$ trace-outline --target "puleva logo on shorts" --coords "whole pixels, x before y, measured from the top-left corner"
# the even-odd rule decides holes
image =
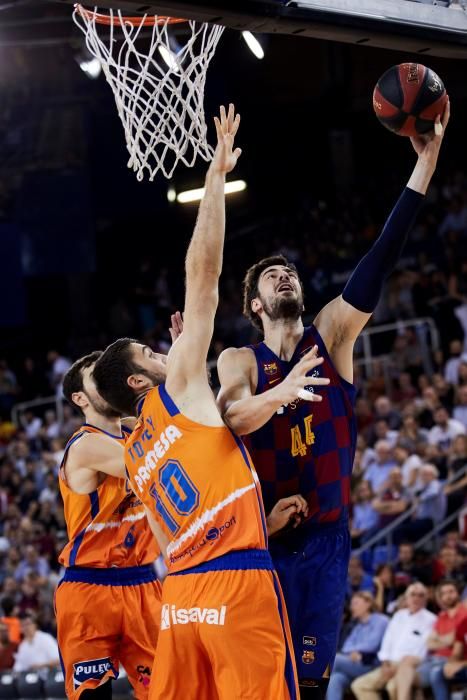
[[[74,689],[76,689],[88,680],[99,680],[103,678],[108,671],[112,671],[116,679],[118,677],[118,673],[115,669],[109,657],[105,658],[95,659],[80,662],[73,664],[74,673],[73,674]]]
[[[226,616],[227,606],[222,606],[219,608],[205,608],[193,607],[189,609],[181,608],[177,608],[175,605],[163,604],[161,614],[161,630],[169,629],[171,625],[195,623],[205,623],[211,625],[224,625]]]

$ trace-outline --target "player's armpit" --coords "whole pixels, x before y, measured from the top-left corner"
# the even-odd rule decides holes
[[[327,304],[319,313],[315,320],[314,324],[321,336],[328,352],[339,375],[349,382],[353,383],[353,354],[354,344],[359,335],[371,317],[371,314],[360,311],[344,300],[341,295]]]
[[[314,322],[314,324],[322,337],[325,343],[327,349],[330,353],[336,346],[355,341],[371,317],[371,314],[360,311],[343,299],[342,294],[327,304],[319,313]]]

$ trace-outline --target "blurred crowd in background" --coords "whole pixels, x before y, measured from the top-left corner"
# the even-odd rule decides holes
[[[425,207],[412,232],[397,271],[390,277],[370,328],[389,323],[389,330],[372,336],[370,348],[360,341],[356,350],[355,381],[358,390],[356,408],[359,432],[353,475],[353,499],[351,529],[354,550],[349,569],[348,592],[341,648],[329,691],[330,700],[337,700],[351,686],[359,700],[370,700],[367,675],[394,697],[403,698],[408,677],[414,683],[418,671],[406,658],[419,653],[427,659],[420,675],[439,700],[447,690],[443,667],[454,677],[463,671],[448,659],[459,652],[461,642],[444,618],[462,624],[467,611],[467,524],[467,175],[458,171],[438,180],[430,190]],[[61,398],[61,380],[76,355],[72,343],[64,338],[63,346],[43,355],[5,356],[0,359],[0,605],[9,627],[0,621],[0,671],[15,664],[12,652],[20,640],[18,623],[10,623],[26,612],[35,615],[24,623],[54,636],[53,591],[61,575],[56,557],[67,539],[57,477],[66,442],[83,420]],[[389,195],[398,193],[396,184],[383,195],[369,185],[369,191],[342,200],[305,201],[288,220],[276,222],[276,236],[265,230],[250,238],[229,241],[211,356],[212,365],[224,347],[255,342],[258,338],[241,312],[241,285],[247,244],[249,260],[280,251],[297,265],[304,283],[309,318],[342,289],[352,268],[378,234]],[[168,270],[142,258],[135,287],[113,302],[95,346],[125,335],[138,337],[161,352],[169,349],[168,318],[180,303],[179,280],[174,283]],[[423,620],[417,652],[403,646],[404,654],[394,653],[393,638],[408,633],[404,612],[412,608]],[[389,539],[373,543],[374,536],[398,520]],[[43,396],[49,403],[22,406]],[[431,538],[434,526],[449,521]]]

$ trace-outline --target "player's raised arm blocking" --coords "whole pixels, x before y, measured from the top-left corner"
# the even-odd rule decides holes
[[[225,196],[224,191],[226,174],[233,170],[241,153],[240,148],[234,148],[234,141],[240,122],[240,115],[236,114],[232,103],[227,112],[223,106],[220,110],[220,117],[215,119],[217,138],[217,147],[206,177],[205,193],[200,205],[197,221],[186,257],[186,288],[184,318],[184,333],[178,339],[169,354],[167,383],[171,391],[176,393],[184,388],[187,382],[200,378],[206,383],[206,359],[213,332],[214,319],[218,303],[218,283],[222,268],[223,251],[225,234]]]
[[[441,146],[450,115],[450,106],[448,100],[444,115],[436,117],[435,130],[426,135],[420,135],[411,139],[412,145],[418,157],[414,170],[405,188],[386,222],[381,234],[353,272],[342,294],[325,306],[315,319],[315,325],[322,337],[340,375],[351,382],[353,377],[352,355],[354,342],[370,318],[378,303],[384,282],[393,270],[400,256],[411,228],[422,206],[427,189],[435,170]]]

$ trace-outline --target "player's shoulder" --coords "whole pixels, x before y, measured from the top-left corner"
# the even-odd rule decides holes
[[[68,448],[67,463],[69,464],[75,462],[77,467],[83,463],[87,465],[87,461],[89,457],[96,456],[96,453],[101,454],[108,451],[115,451],[119,446],[119,441],[108,435],[102,432],[89,432],[83,430],[79,438],[74,441]]]
[[[233,368],[249,368],[255,364],[255,354],[251,347],[243,347],[239,348],[231,347],[223,350],[219,357],[217,362],[218,366],[221,370],[224,368],[228,369]]]

